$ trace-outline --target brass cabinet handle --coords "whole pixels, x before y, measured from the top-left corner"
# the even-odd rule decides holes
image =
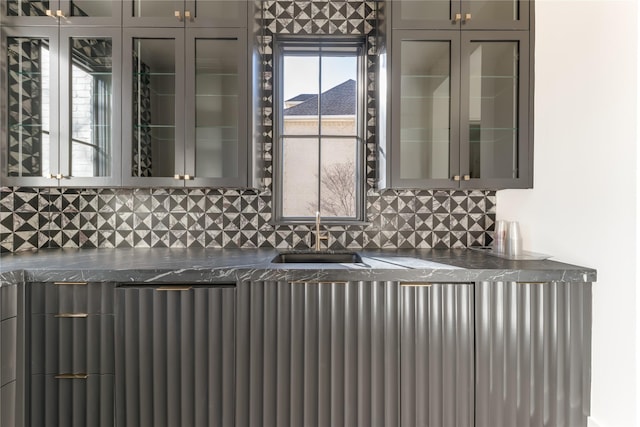
[[[453,22],[455,24],[461,21],[462,17],[461,13],[456,13],[454,17]]]
[[[194,176],[187,174],[185,176],[184,174],[184,179],[187,180],[193,180],[194,178]]]
[[[183,19],[180,11],[176,10],[175,12],[174,10],[174,15],[178,20],[178,21],[182,22]]]
[[[184,176],[183,175],[175,174],[174,177],[175,180],[183,180],[184,178]]]
[[[63,12],[62,10],[56,10],[56,16],[62,18],[66,18],[66,17]]]
[[[328,285],[332,284],[341,285],[347,285],[349,281],[306,281],[302,280],[300,281],[289,281],[289,284],[294,285],[302,285],[306,284],[317,285]]]
[[[472,14],[470,13],[466,13],[463,21],[461,22],[465,23],[469,21],[471,21],[472,17]]]
[[[86,379],[88,378],[88,374],[84,373],[79,373],[75,374],[61,374],[55,375],[55,379]]]
[[[47,16],[48,16],[54,19],[57,19],[56,15],[54,14],[52,10],[47,9],[45,13],[46,15]]]
[[[54,282],[54,285],[68,285],[83,286],[88,284],[88,282],[70,282],[61,281],[57,282]]]
[[[454,175],[453,178],[454,181],[460,181],[460,175]]]
[[[186,285],[184,286],[161,286],[156,288],[156,291],[187,291],[192,289],[192,286]]]
[[[191,12],[187,10],[184,15],[185,15],[185,19],[191,21],[193,21],[193,19],[191,15]]]
[[[470,179],[470,175],[464,175],[463,177],[464,181],[469,181]]]
[[[54,317],[59,318],[86,318],[88,317],[88,313],[59,313],[54,316]]]

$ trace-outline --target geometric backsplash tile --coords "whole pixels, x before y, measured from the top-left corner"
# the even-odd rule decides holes
[[[41,248],[190,247],[227,248],[253,248],[304,249],[309,247],[312,231],[309,225],[285,226],[271,225],[271,203],[269,194],[258,194],[253,190],[180,189],[70,189],[0,187],[0,252],[14,252]],[[367,225],[328,226],[330,249],[356,248],[457,248],[490,243],[495,219],[495,191],[401,191],[387,190],[379,193],[369,192],[367,203]]]

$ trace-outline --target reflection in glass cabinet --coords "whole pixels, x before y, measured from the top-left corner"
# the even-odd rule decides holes
[[[112,39],[78,38],[71,38],[71,45],[71,152],[71,175],[75,177],[97,177],[110,175],[110,168],[112,140]]]
[[[50,1],[46,0],[41,1],[9,0],[7,2],[7,16],[46,16],[46,11],[51,9]]]
[[[175,44],[175,39],[151,39],[133,38],[133,112],[132,177],[173,177],[175,169],[176,133],[176,120],[175,116],[176,94]]]
[[[480,42],[471,42],[469,61],[469,126],[468,130],[469,142],[469,164],[471,178],[518,178],[519,155],[518,148],[519,143],[518,114],[518,42],[504,41],[482,41]]]
[[[236,39],[195,39],[196,65],[195,97],[196,121],[195,126],[196,176],[213,178],[238,176],[238,115],[239,91],[238,56],[241,52]]]
[[[450,174],[450,167],[451,79],[451,43],[447,41],[403,41],[401,45],[401,79],[400,88],[401,92],[400,115],[400,179],[447,179]]]
[[[7,43],[8,53],[8,145],[7,168],[8,176],[17,177],[30,177],[47,176],[50,172],[50,128],[51,124],[49,39],[29,37],[8,37]]]

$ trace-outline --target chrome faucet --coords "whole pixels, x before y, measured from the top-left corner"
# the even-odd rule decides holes
[[[318,211],[316,212],[315,227],[315,251],[317,252],[321,250],[320,243],[321,240],[327,240],[328,242],[328,235],[325,234],[323,235],[320,230],[320,212]]]

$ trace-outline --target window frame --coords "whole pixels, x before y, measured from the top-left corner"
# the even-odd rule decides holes
[[[322,223],[332,225],[357,225],[365,224],[366,164],[366,107],[367,103],[366,78],[366,39],[362,36],[294,36],[274,36],[273,47],[273,165],[273,194],[272,192],[273,212],[272,224],[307,224],[315,222],[315,216],[283,216],[283,140],[285,136],[283,131],[284,121],[283,108],[285,99],[283,94],[284,84],[284,57],[292,54],[284,51],[292,47],[296,47],[296,56],[321,56],[322,50],[327,49],[331,56],[337,56],[338,51],[329,49],[347,47],[356,49],[356,54],[349,52],[344,55],[357,57],[356,106],[356,153],[355,170],[356,180],[355,205],[356,211],[353,217],[324,216],[320,205]],[[308,138],[318,138],[320,151],[322,133],[305,135]],[[318,180],[318,202],[321,202],[321,176]],[[352,138],[353,136],[327,135],[331,137]],[[320,87],[319,102],[323,92],[329,89]],[[321,156],[318,157],[318,170],[321,170]],[[322,80],[321,64],[318,79]],[[322,122],[320,109],[317,121]]]

